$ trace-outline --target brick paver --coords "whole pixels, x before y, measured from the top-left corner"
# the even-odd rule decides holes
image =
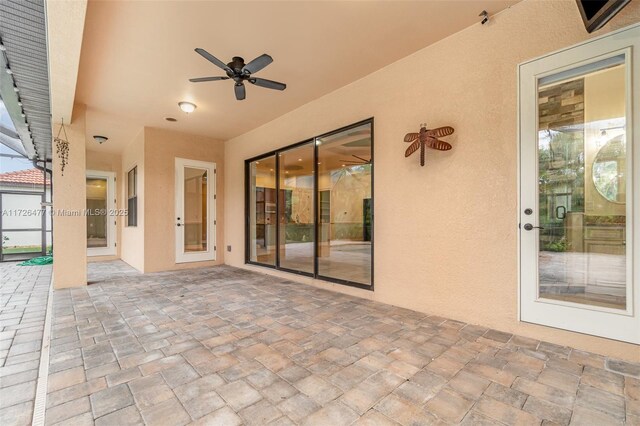
[[[270,276],[224,266],[141,275],[121,262],[89,264],[89,287],[55,291],[47,423],[115,425],[134,424],[171,425],[194,424],[309,424],[334,426],[344,424],[575,424],[640,424],[640,378],[636,366],[565,347],[310,287]],[[610,371],[610,366],[618,366],[626,375]],[[15,386],[34,379],[27,376]],[[22,403],[15,400],[11,413]]]
[[[32,421],[44,327],[52,269],[51,265],[41,266],[17,266],[17,262],[0,263],[0,424],[4,426],[15,425],[29,425]],[[60,378],[54,378],[54,386],[60,382]],[[65,374],[74,375],[74,371]]]

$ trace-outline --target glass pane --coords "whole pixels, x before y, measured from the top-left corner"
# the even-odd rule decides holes
[[[136,189],[137,167],[132,168],[128,173],[127,186],[127,197],[130,198],[135,197],[137,194]]]
[[[107,218],[107,180],[104,178],[86,178],[86,187],[87,227],[87,247],[91,248],[108,247]]]
[[[276,212],[276,166],[275,155],[250,163],[249,168],[249,257],[250,261],[271,265],[276,265],[276,223],[277,219]]]
[[[208,182],[207,170],[195,168],[185,167],[184,172],[184,248],[185,252],[193,252],[206,251],[208,239],[207,232],[208,228],[207,224],[208,216],[207,212],[208,204],[208,190],[207,188]]]
[[[314,182],[313,167],[314,145],[312,141],[308,144],[282,152],[279,157],[280,191],[279,209],[280,231],[280,267],[291,269],[304,272],[313,273],[314,265],[314,223],[313,196]]]
[[[43,236],[41,231],[25,231],[21,232],[17,231],[3,231],[2,252],[4,261],[13,260],[27,259],[38,256],[42,254],[42,240]]]
[[[3,212],[2,223],[3,229],[42,229],[42,217],[45,213],[41,208],[42,197],[40,194],[36,195],[24,194],[2,194],[2,206]]]
[[[317,139],[318,157],[318,207],[319,211],[318,274],[322,276],[370,285],[371,281],[371,264],[372,210],[371,197],[372,181],[371,124],[366,124],[334,135]]]
[[[539,188],[539,234],[539,297],[618,309],[626,309],[627,278],[626,273],[626,244],[627,160],[625,122],[626,89],[624,55],[617,60],[604,63],[598,68],[585,68],[583,73],[560,80],[551,78],[552,83],[543,85],[539,82],[538,95],[539,111],[538,158]]]

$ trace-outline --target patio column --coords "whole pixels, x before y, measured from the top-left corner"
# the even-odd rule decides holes
[[[55,289],[83,286],[87,285],[87,266],[86,243],[87,235],[85,210],[86,206],[86,184],[85,105],[75,105],[71,124],[65,124],[66,135],[69,143],[68,159],[63,171],[60,157],[53,141],[53,248],[54,252],[53,273],[53,281]],[[54,123],[53,128],[54,136],[58,134],[60,123]],[[60,137],[65,137],[63,132]]]

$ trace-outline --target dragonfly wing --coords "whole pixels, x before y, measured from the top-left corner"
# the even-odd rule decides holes
[[[434,129],[427,130],[427,136],[436,137],[442,137],[450,135],[454,133],[454,129],[453,128],[449,126],[444,126],[446,127],[441,127]]]
[[[408,157],[415,152],[420,148],[420,141],[418,140],[416,140],[409,146],[405,152],[405,157]]]
[[[447,151],[453,148],[452,147],[449,143],[448,143],[432,137],[428,137],[426,143],[430,148],[442,151]]]
[[[417,139],[420,135],[419,133],[409,133],[405,135],[404,140],[406,142],[411,142]]]

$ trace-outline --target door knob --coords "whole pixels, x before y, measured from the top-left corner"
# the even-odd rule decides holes
[[[527,223],[522,227],[526,230],[529,231],[530,231],[534,229],[535,228],[540,229],[544,229],[544,227],[536,226],[531,225],[533,224]]]

